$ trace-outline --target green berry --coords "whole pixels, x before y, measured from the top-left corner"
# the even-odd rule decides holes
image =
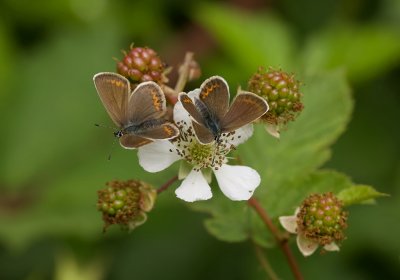
[[[267,71],[263,68],[260,68],[257,73],[252,76],[248,84],[248,90],[264,98],[269,103],[269,111],[261,119],[267,123],[278,126],[280,125],[284,125],[289,121],[293,121],[302,110],[303,106],[301,99],[302,95],[299,91],[299,82],[295,79],[293,75],[290,75],[282,71],[275,70],[271,68]]]
[[[146,213],[152,209],[156,196],[156,191],[149,185],[143,182],[134,180],[129,180],[127,181],[114,181],[107,183],[108,187],[98,191],[98,199],[97,206],[98,210],[102,212],[105,224],[104,229],[113,224],[118,224],[125,228],[131,229],[144,222],[143,218],[146,217]]]
[[[116,212],[114,208],[109,208],[107,212],[109,216],[110,214],[111,216],[115,215]]]
[[[115,200],[113,203],[113,207],[116,209],[120,209],[124,206],[124,202],[120,200]]]
[[[121,199],[125,197],[126,195],[127,194],[125,190],[118,190],[116,193],[117,198]]]
[[[297,222],[299,231],[308,238],[317,242],[321,245],[326,245],[335,242],[341,242],[345,237],[343,232],[347,225],[346,223],[347,219],[347,212],[342,210],[342,203],[331,193],[327,193],[323,194],[315,194],[311,195],[305,199],[300,208],[300,210],[297,216]]]
[[[104,201],[101,205],[101,209],[103,212],[107,212],[109,207],[107,203],[105,202]]]

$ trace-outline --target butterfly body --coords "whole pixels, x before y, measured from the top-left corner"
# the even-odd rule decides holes
[[[197,108],[200,114],[202,115],[204,123],[204,126],[209,129],[209,130],[213,135],[215,140],[221,133],[221,130],[220,126],[219,121],[216,116],[212,114],[205,104],[199,99],[195,97],[195,105]]]
[[[163,118],[166,112],[166,102],[164,94],[159,86],[153,82],[146,82],[139,84],[131,93],[130,83],[126,78],[118,74],[105,72],[94,75],[94,82],[100,98],[110,117],[119,128],[113,135],[119,139],[120,143],[124,148],[133,149],[149,143],[156,139],[170,139],[175,137],[180,133],[174,124],[170,123]]]
[[[192,124],[199,142],[205,144],[211,143],[213,141],[218,142],[222,134],[232,132],[237,129],[252,122],[260,117],[268,111],[268,104],[264,99],[250,92],[241,91],[237,95],[229,107],[229,89],[225,80],[221,77],[217,76],[213,76],[205,81],[200,87],[200,91],[198,95],[193,98],[194,100],[185,93],[180,93],[179,98],[184,108],[192,118]]]

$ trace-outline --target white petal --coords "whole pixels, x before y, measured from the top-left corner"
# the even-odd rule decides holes
[[[283,228],[290,233],[295,234],[297,233],[297,217],[295,216],[282,216],[278,218]]]
[[[191,91],[188,93],[187,93],[190,98],[192,98],[193,101],[195,96],[196,97],[198,98],[200,94],[200,90],[201,92],[200,88],[196,88],[198,89],[195,89]]]
[[[318,247],[318,243],[317,243],[314,241],[307,239],[302,235],[298,234],[300,235],[297,235],[297,244],[300,251],[305,257],[312,255],[316,250]]]
[[[324,246],[323,248],[327,251],[338,251],[340,250],[338,245],[334,242],[331,242],[331,243]]]
[[[223,193],[229,198],[236,201],[241,200],[248,200],[252,195],[255,189],[260,185],[261,179],[258,173],[253,169],[249,167],[245,166],[232,166],[224,164],[218,169],[214,171],[217,180],[220,188]]]
[[[174,122],[176,123],[181,122],[186,123],[187,127],[191,125],[191,119],[189,113],[183,108],[182,103],[178,100],[175,105],[174,107],[173,114]],[[200,89],[196,89],[188,93],[188,96],[192,98],[192,100],[194,96],[198,96],[200,92]]]
[[[254,130],[252,124],[248,124],[236,130],[235,131],[234,137],[232,141],[232,138],[227,139],[228,143],[229,143],[237,147],[238,145],[243,143],[249,139],[252,135]]]
[[[181,185],[176,189],[175,193],[177,197],[188,202],[192,202],[200,200],[206,200],[211,198],[212,194],[211,189],[204,177],[201,171],[192,170],[189,174],[183,181]]]
[[[174,145],[167,140],[158,140],[151,143],[143,146],[138,149],[139,164],[148,172],[158,172],[165,169],[171,165],[171,164],[180,159],[179,155],[175,151]]]

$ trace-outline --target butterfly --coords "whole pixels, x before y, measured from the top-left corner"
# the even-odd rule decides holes
[[[217,76],[212,76],[201,84],[199,95],[192,100],[187,94],[183,92],[179,94],[179,99],[185,109],[192,118],[192,123],[197,139],[203,144],[207,144],[213,141],[218,141],[222,134],[231,132],[241,127],[254,121],[266,113],[269,108],[267,102],[262,98],[251,92],[241,91],[237,94],[230,107],[229,104],[229,89],[225,80],[221,77]]]
[[[122,147],[129,149],[134,149],[149,143],[156,139],[171,139],[179,135],[179,131],[175,125],[165,120],[164,116],[166,112],[166,102],[164,94],[159,85],[151,81],[140,83],[132,93],[129,80],[119,74],[107,72],[103,72],[95,75],[93,79],[98,94],[106,110],[113,121],[119,127],[118,131],[114,132],[114,136],[118,138]]]

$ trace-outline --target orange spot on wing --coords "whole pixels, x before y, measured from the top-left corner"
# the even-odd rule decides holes
[[[192,100],[187,96],[183,96],[182,99],[183,102],[186,103],[192,103]]]
[[[152,99],[153,105],[157,111],[160,111],[162,108],[161,103],[161,99],[157,91],[153,90],[151,91],[152,97]]]
[[[121,81],[112,79],[107,80],[109,83],[118,87],[126,87],[126,84]]]
[[[172,129],[168,126],[164,126],[163,128],[166,133],[168,136],[172,136],[174,134],[174,130]]]
[[[208,86],[209,87],[204,88],[200,95],[201,100],[202,99],[205,99],[209,94],[217,88],[221,87],[220,86],[219,84],[212,84]]]
[[[248,104],[256,105],[259,106],[259,104],[251,98],[244,98],[243,101],[244,102]]]

